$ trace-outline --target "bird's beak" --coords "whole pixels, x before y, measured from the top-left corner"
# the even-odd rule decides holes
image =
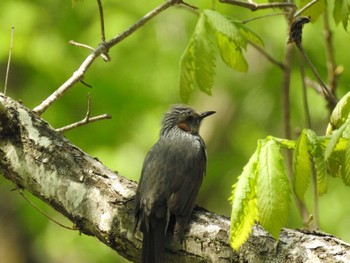
[[[208,111],[200,113],[200,119],[203,119],[217,112],[214,111]]]

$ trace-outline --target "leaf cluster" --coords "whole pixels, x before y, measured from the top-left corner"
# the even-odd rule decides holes
[[[210,10],[203,10],[201,13],[195,29],[191,38],[181,58],[180,65],[180,94],[183,101],[187,102],[195,88],[197,87],[203,92],[210,95],[214,80],[216,62],[216,58],[219,53],[224,63],[233,69],[245,73],[248,69],[248,64],[243,54],[243,50],[247,49],[246,48],[249,41],[257,45],[263,45],[261,38],[239,21],[232,21],[216,11]]]
[[[246,241],[254,224],[259,223],[277,239],[281,229],[287,222],[290,201],[293,193],[297,196],[299,200],[304,201],[305,194],[311,182],[315,182],[314,188],[319,196],[327,192],[327,176],[341,177],[345,185],[350,185],[350,146],[349,142],[350,136],[350,91],[338,103],[331,116],[326,136],[317,136],[315,132],[309,129],[304,129],[296,141],[286,140],[270,137],[259,141],[257,148],[240,176],[238,181],[233,187],[232,195],[230,199],[232,205],[230,242],[232,247],[237,250]],[[288,178],[284,163],[284,159],[281,153],[281,149],[293,150],[293,173],[290,181]]]

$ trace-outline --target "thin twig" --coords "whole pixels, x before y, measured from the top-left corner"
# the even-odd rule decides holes
[[[319,83],[307,77],[305,77],[305,82],[306,86],[307,86],[313,89],[319,94],[323,96],[324,96],[324,94],[322,90],[322,88]]]
[[[309,8],[313,5],[317,3],[320,0],[314,0],[310,2],[295,12],[293,17],[295,18],[299,16],[300,16],[301,13],[305,11],[305,10]]]
[[[88,45],[76,42],[74,40],[70,40],[68,43],[74,46],[82,47],[87,49],[91,51],[95,51],[96,50],[92,47]]]
[[[328,13],[326,10],[324,13],[324,33],[326,49],[327,61],[328,81],[328,85],[332,93],[335,94],[336,92],[338,76],[339,76],[336,72],[336,68],[337,68],[335,60],[334,52],[333,39],[333,34],[330,28]]]
[[[254,17],[249,19],[244,20],[240,21],[244,24],[246,24],[253,21],[268,17],[277,16],[285,15],[285,16],[289,14],[288,12],[284,12],[280,13],[274,13],[261,16]]]
[[[70,40],[68,43],[74,46],[76,46],[80,47],[85,48],[91,51],[95,51],[96,50],[92,47],[88,45],[76,42],[74,40]],[[101,53],[100,55],[104,61],[109,62],[111,59],[109,55],[104,53]]]
[[[151,11],[134,24],[128,29],[123,32],[117,36],[106,42],[102,42],[94,51],[93,53],[88,56],[80,66],[77,71],[75,71],[71,77],[54,92],[39,105],[32,110],[40,115],[44,112],[56,101],[66,92],[71,88],[77,83],[83,80],[85,74],[88,69],[97,57],[104,53],[106,54],[109,49],[130,35],[142,26],[151,19],[163,11],[179,2],[179,0],[168,0]]]
[[[235,0],[218,0],[222,3],[225,3],[250,9],[252,11],[254,11],[262,9],[277,8],[291,8],[295,9],[296,7],[297,6],[293,3],[285,2],[276,2],[260,4],[256,3],[252,1],[247,2],[243,1]]]
[[[311,69],[313,73],[317,79],[322,88],[322,90],[328,102],[330,109],[333,109],[337,103],[337,100],[333,94],[329,89],[325,83],[323,81],[316,69],[313,65],[311,61],[304,50],[302,46],[300,41],[296,41],[295,43],[297,47],[301,53]]]
[[[112,118],[110,115],[106,114],[102,114],[97,116],[88,118],[89,119],[84,118],[84,119],[80,121],[66,126],[61,128],[56,129],[57,132],[64,133],[75,128],[77,128],[88,124],[94,122],[107,119],[111,119]]]
[[[249,44],[255,48],[257,50],[267,59],[274,64],[277,65],[280,69],[284,70],[286,69],[284,64],[283,63],[279,61],[274,58],[261,47],[260,46],[255,44],[256,43],[249,42]]]
[[[100,19],[101,35],[101,41],[104,42],[105,42],[105,35],[104,20],[103,9],[101,0],[97,0],[98,5],[99,9]]]
[[[87,111],[84,119],[78,122],[65,126],[61,128],[56,129],[57,132],[64,133],[75,128],[94,122],[106,119],[110,119],[112,118],[111,116],[107,114],[103,114],[98,116],[92,117],[90,117],[91,111],[91,102],[90,95],[89,93],[88,98]]]
[[[305,118],[306,126],[308,129],[312,129],[312,127],[310,113],[307,94],[307,89],[305,81],[305,71],[304,64],[300,53],[299,55],[299,67],[301,76],[302,86],[303,103],[304,109]]]
[[[14,27],[12,27],[11,30],[11,37],[10,42],[9,55],[7,65],[5,78],[4,91],[4,96],[6,96],[8,80],[10,66],[11,62],[12,52],[13,45],[14,33]]]
[[[15,189],[18,190],[20,195],[35,209],[40,213],[43,215],[51,221],[61,227],[66,229],[75,231],[80,229],[76,227],[75,226],[71,227],[66,226],[62,224],[48,215],[44,212],[30,200],[25,196],[22,190],[18,187]]]

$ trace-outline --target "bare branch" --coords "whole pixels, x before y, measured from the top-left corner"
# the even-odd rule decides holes
[[[337,74],[337,68],[335,60],[333,41],[333,34],[330,28],[328,13],[329,12],[325,11],[323,17],[324,15],[324,34],[326,49],[327,61],[328,81],[328,85],[332,93],[335,94],[336,92],[337,85],[337,81],[339,76],[339,74]]]
[[[323,81],[321,77],[304,50],[302,46],[300,41],[296,41],[295,43],[300,52],[303,56],[313,73],[321,86],[326,99],[327,99],[330,109],[333,109],[337,103],[337,99],[336,98]]]
[[[101,0],[97,0],[98,5],[99,9],[100,19],[101,35],[101,41],[104,42],[105,42],[105,35],[104,20],[103,9]]]
[[[274,58],[261,47],[260,46],[255,44],[251,42],[248,43],[255,48],[257,50],[267,59],[271,62],[279,67],[280,69],[285,70],[286,68],[284,64],[283,63],[279,61]]]
[[[75,128],[77,128],[81,126],[86,125],[90,123],[98,121],[112,118],[113,117],[107,114],[103,114],[98,116],[92,117],[90,117],[91,110],[91,106],[90,93],[88,96],[88,100],[87,111],[86,115],[84,119],[78,122],[65,126],[61,128],[56,129],[57,132],[64,133]]]
[[[10,42],[9,55],[7,65],[5,79],[4,90],[4,94],[6,97],[7,90],[8,78],[9,74],[9,70],[11,62],[12,52],[13,45],[14,33],[14,27],[12,27],[11,30],[11,38]]]
[[[222,3],[225,3],[250,9],[252,11],[260,10],[260,9],[279,8],[291,8],[295,9],[296,7],[297,6],[293,3],[285,2],[276,2],[260,4],[256,3],[252,1],[247,2],[238,0],[218,0]]]
[[[39,105],[32,110],[39,115],[40,115],[44,112],[67,91],[83,79],[86,72],[96,58],[102,54],[107,54],[109,49],[130,35],[142,26],[151,19],[163,11],[172,6],[180,2],[177,0],[168,0],[154,9],[148,13],[138,21],[129,28],[122,33],[117,36],[106,42],[102,42],[94,51],[94,52],[87,57],[78,69],[78,70],[74,72],[72,76],[45,100]]]

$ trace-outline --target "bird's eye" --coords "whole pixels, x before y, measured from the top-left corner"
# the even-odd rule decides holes
[[[192,122],[194,121],[194,116],[193,115],[189,115],[186,119],[187,121]]]

